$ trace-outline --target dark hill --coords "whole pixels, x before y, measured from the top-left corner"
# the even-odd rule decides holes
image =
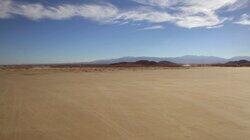
[[[149,66],[151,67],[155,66],[168,67],[178,67],[182,65],[180,65],[172,62],[166,61],[162,61],[158,62],[145,60],[138,60],[140,61],[132,62],[122,62],[110,64],[110,66],[125,67],[149,67]]]
[[[133,63],[136,65],[149,66],[153,66],[157,65],[157,62],[153,61],[144,60],[140,60]]]
[[[162,61],[158,62],[158,65],[163,66],[169,66],[176,67],[174,66],[179,66],[181,65],[168,61]]]
[[[237,67],[246,66],[250,66],[250,61],[244,60],[241,60],[237,61],[230,61],[224,64],[224,66],[230,66]]]

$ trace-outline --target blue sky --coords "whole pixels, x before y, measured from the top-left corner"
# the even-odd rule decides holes
[[[0,64],[48,63],[77,62],[90,61],[98,59],[116,58],[126,56],[146,56],[167,57],[187,55],[204,55],[225,57],[226,58],[234,56],[250,56],[250,4],[249,0],[148,0],[55,0],[0,0]]]

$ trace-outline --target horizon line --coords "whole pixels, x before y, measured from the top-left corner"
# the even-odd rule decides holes
[[[241,55],[243,56],[239,55],[230,57],[224,57],[209,55],[183,55],[179,56],[171,56],[167,57],[167,56],[162,57],[152,56],[125,56],[113,58],[103,58],[87,61],[81,61],[77,62],[79,61],[63,62],[49,62],[41,63],[37,62],[33,63],[12,63],[4,64],[0,64],[0,66],[4,66],[19,65],[52,65],[69,64],[81,64],[79,63],[86,64],[90,64],[96,61],[99,61],[117,59],[129,57],[134,58],[146,57],[151,58],[175,58],[189,56],[207,57],[215,57],[219,58],[226,59],[226,60],[231,59],[235,57],[250,57],[250,55]]]

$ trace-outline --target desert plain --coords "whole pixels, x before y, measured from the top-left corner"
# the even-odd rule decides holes
[[[5,70],[0,71],[0,139],[3,140],[250,140],[250,68],[212,67],[195,67],[193,68],[171,68],[167,69],[159,68],[131,69],[86,71],[35,70],[17,70],[13,71]]]

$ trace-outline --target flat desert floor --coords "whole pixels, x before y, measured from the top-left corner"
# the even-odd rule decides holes
[[[174,69],[150,69],[102,71],[90,72],[40,71],[0,71],[0,139],[3,140],[250,140],[250,68],[230,68],[204,67],[206,68]]]

